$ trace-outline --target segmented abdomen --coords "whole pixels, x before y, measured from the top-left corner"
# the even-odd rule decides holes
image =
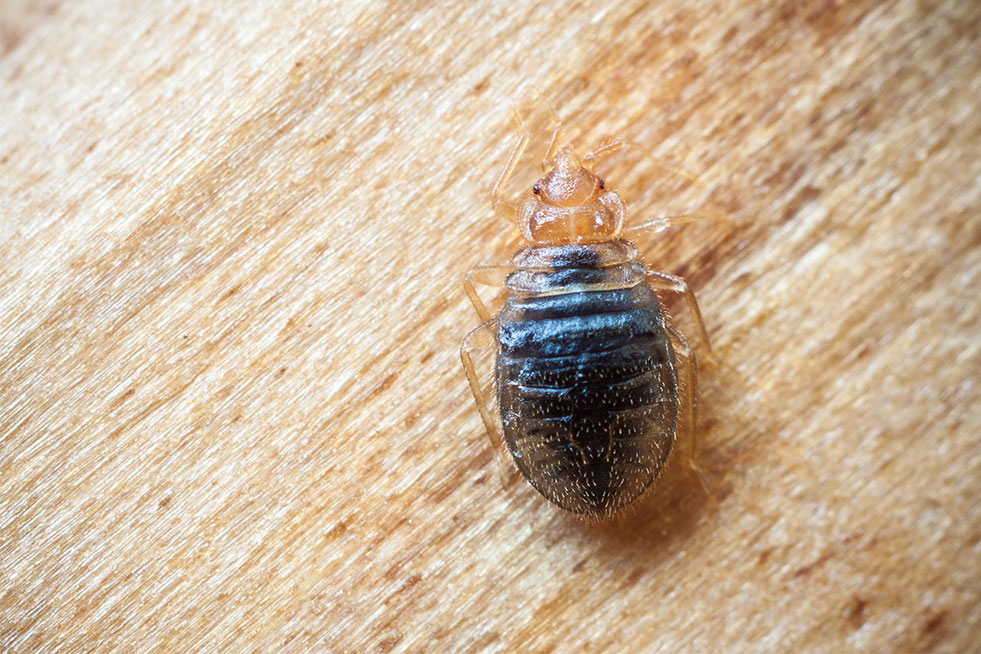
[[[498,318],[497,387],[505,440],[520,471],[541,494],[561,507],[577,513],[598,516],[609,514],[637,498],[658,476],[671,450],[676,426],[678,395],[673,352],[658,299],[643,278],[628,288],[604,289],[603,278],[623,277],[622,265],[609,268],[566,268],[549,273],[536,270],[536,288],[553,290],[531,294],[512,292]],[[589,277],[589,284],[570,286],[571,280]]]

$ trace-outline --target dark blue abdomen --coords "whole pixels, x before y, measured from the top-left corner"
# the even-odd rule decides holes
[[[673,444],[678,408],[678,393],[673,352],[658,299],[641,275],[631,287],[608,289],[603,279],[623,279],[623,265],[609,268],[566,268],[550,272],[535,271],[536,294],[512,291],[498,317],[497,389],[505,440],[520,471],[541,494],[566,510],[594,516],[607,515],[637,498],[659,476]],[[589,283],[572,285],[577,278]]]

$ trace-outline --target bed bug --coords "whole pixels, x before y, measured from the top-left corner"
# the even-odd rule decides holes
[[[624,237],[625,203],[589,166],[598,158],[631,142],[611,142],[580,158],[571,147],[557,148],[560,130],[556,127],[542,162],[543,175],[520,202],[505,201],[501,193],[529,139],[527,130],[519,138],[493,190],[494,206],[513,219],[527,244],[513,255],[509,266],[482,266],[466,272],[464,288],[483,322],[461,342],[461,359],[483,423],[501,458],[510,455],[519,471],[542,496],[562,509],[591,518],[606,518],[640,497],[658,479],[676,442],[680,413],[685,411],[694,440],[695,358],[686,338],[670,324],[654,288],[683,293],[706,352],[709,341],[695,297],[683,278],[644,268],[635,246]],[[482,343],[496,346],[496,392],[501,421],[494,420],[474,368],[471,353]],[[477,294],[473,284],[503,287],[508,292],[503,307],[493,317]],[[637,227],[662,227],[673,222],[668,216]],[[688,391],[684,402],[679,391],[679,374],[684,376]]]

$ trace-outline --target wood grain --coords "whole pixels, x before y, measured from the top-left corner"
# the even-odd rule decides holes
[[[0,236],[0,650],[7,652],[374,652],[981,651],[981,387],[981,3],[960,1],[512,3],[123,2],[88,0],[30,9],[23,3],[1,4],[5,33],[17,35],[0,61],[0,182],[5,202]],[[696,211],[728,215],[637,240],[647,262],[690,279],[719,354],[732,368],[702,368],[698,459],[720,504],[716,508],[685,469],[684,438],[664,480],[636,509],[610,523],[585,524],[552,508],[525,484],[504,491],[459,364],[457,344],[476,319],[459,286],[465,268],[506,261],[519,240],[489,208],[488,195],[514,138],[513,105],[533,128],[532,148],[510,191],[517,195],[531,183],[549,120],[535,86],[559,109],[570,139],[584,149],[609,134],[636,139],[663,163],[694,172],[694,182],[627,150],[605,163],[604,176],[625,197],[633,221],[667,212]],[[682,329],[691,330],[679,304],[671,304]]]

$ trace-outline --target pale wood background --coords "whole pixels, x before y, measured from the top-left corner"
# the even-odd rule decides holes
[[[981,294],[981,2],[961,1],[504,3],[150,2],[1,3],[0,174],[0,652],[696,652],[981,651]],[[612,523],[586,524],[553,509],[524,484],[505,492],[458,362],[457,342],[477,320],[459,288],[466,267],[505,261],[519,241],[489,209],[488,195],[513,139],[512,104],[539,130],[512,192],[529,186],[544,141],[545,110],[529,83],[554,102],[576,142],[585,148],[609,134],[631,137],[700,178],[691,184],[628,152],[609,161],[606,174],[636,220],[667,211],[700,209],[729,215],[640,240],[646,260],[692,281],[719,353],[735,370],[705,370],[701,385],[701,463],[721,504],[716,510],[679,461],[640,506]]]

